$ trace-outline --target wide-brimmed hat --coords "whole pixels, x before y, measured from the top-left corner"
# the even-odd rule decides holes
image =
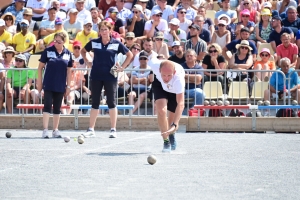
[[[250,51],[251,50],[253,49],[250,47],[250,46],[248,41],[246,40],[242,40],[241,43],[236,45],[236,49],[238,49],[242,46],[248,47]]]
[[[261,10],[261,17],[263,15],[267,15],[271,16],[272,14],[270,10],[266,8],[265,8]]]
[[[250,11],[248,9],[244,9],[244,10],[240,12],[240,16],[245,15],[250,16]]]
[[[5,50],[2,52],[5,53],[10,52],[15,53],[15,51],[13,47],[11,46],[7,46]]]
[[[29,15],[33,16],[33,12],[31,8],[24,8],[23,16],[24,15],[26,15],[24,14]]]
[[[16,19],[16,17],[10,12],[8,12],[4,14],[1,16],[1,19],[5,20],[3,19],[7,16],[11,16],[13,19],[13,23],[12,21],[13,25]]]
[[[25,55],[23,54],[17,54],[19,55],[15,55],[15,59],[16,58],[23,60],[25,64],[25,67],[27,67],[27,59]]]

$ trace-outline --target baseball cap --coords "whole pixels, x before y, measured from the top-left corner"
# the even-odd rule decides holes
[[[143,12],[143,9],[141,5],[137,4],[135,4],[132,9],[132,10],[136,10],[142,12]]]
[[[272,19],[278,20],[282,21],[282,18],[280,16],[276,15],[277,16],[273,16]]]
[[[48,10],[48,11],[53,10],[57,11],[57,8],[55,7],[50,7]]]
[[[132,32],[127,32],[125,36],[125,38],[135,38],[135,34]]]
[[[2,19],[0,19],[0,26],[5,26],[5,21]]]
[[[266,53],[270,54],[270,50],[267,48],[262,48],[262,49],[260,53],[260,54],[264,52],[266,52]]]
[[[89,18],[88,18],[84,20],[84,24],[82,25],[93,24],[92,20]]]
[[[176,18],[172,18],[169,23],[174,25],[179,26],[180,24],[180,23],[179,19]]]
[[[266,2],[264,3],[263,3],[262,7],[265,8],[272,8],[272,4],[270,2]]]
[[[175,41],[172,43],[172,47],[176,46],[180,46],[180,41]]]
[[[196,24],[193,24],[188,27],[189,29],[194,28],[198,30],[200,30],[200,26]]]
[[[177,12],[181,11],[186,12],[187,12],[185,8],[183,7],[181,7],[177,9]]]
[[[118,9],[115,7],[110,7],[108,11],[110,13],[119,13]]]
[[[152,12],[152,17],[153,15],[162,14],[162,11],[157,9],[153,11]]]
[[[144,2],[148,2],[150,0],[139,0],[137,1]]]
[[[116,23],[110,18],[106,18],[105,21],[107,21],[114,25]]]
[[[24,23],[28,25],[29,27],[29,23],[28,20],[24,19],[21,21],[21,24]]]
[[[28,0],[15,0],[15,2],[26,2]]]
[[[76,41],[73,42],[73,47],[77,46],[81,47],[82,45],[82,43],[81,42],[76,40]]]
[[[56,18],[55,23],[55,25],[62,25],[62,21],[61,18]]]
[[[242,28],[241,28],[240,32],[243,33],[241,32],[246,32],[250,33],[250,32],[249,28],[245,27],[244,27]]]
[[[248,9],[244,9],[240,14],[242,17],[242,15],[246,15],[250,16],[250,11]]]
[[[164,37],[164,33],[159,31],[154,34],[154,38],[162,38],[163,40]]]
[[[75,8],[73,8],[69,10],[69,13],[78,13],[78,10]]]
[[[75,0],[76,4],[78,2],[85,2],[85,0]]]
[[[143,57],[148,59],[149,54],[147,52],[143,51],[141,51],[139,55],[139,58],[142,58]]]

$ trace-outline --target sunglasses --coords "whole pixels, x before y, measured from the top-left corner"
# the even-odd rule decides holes
[[[244,5],[249,5],[249,3],[245,3],[242,5],[246,6]]]
[[[124,38],[127,40],[133,40],[133,38],[127,37],[129,38]]]
[[[140,51],[141,49],[134,47],[131,49],[136,49],[134,50]]]
[[[242,15],[242,17],[244,17],[248,18],[250,16],[248,15]]]
[[[78,50],[82,49],[78,46],[74,46],[76,47],[73,47],[75,51],[77,49]]]
[[[28,27],[28,25],[23,23],[22,22],[21,27]]]
[[[11,21],[14,19],[12,18],[7,18],[3,19],[6,21],[10,20]]]
[[[217,53],[219,51],[215,50],[209,50],[209,53]]]
[[[160,38],[155,38],[156,41],[162,41],[164,39]]]
[[[260,54],[261,57],[269,57],[269,54],[262,54],[264,53]]]
[[[63,41],[59,41],[55,40],[54,42],[58,44],[63,44],[64,42]]]
[[[180,11],[182,12],[178,12],[181,14],[186,14],[186,12]]]
[[[90,28],[93,26],[91,25],[85,25],[85,27]]]
[[[27,14],[23,14],[24,18],[25,17],[31,16]]]
[[[161,14],[157,14],[153,16],[159,17],[163,17],[162,16]]]
[[[140,58],[138,59],[140,60],[147,60],[147,58],[142,57]]]
[[[15,59],[16,62],[23,62],[23,60],[19,59]]]
[[[224,27],[226,25],[220,24],[217,25],[220,27]]]
[[[244,49],[250,49],[248,47],[242,46],[239,48]]]

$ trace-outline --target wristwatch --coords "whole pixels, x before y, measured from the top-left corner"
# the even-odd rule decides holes
[[[174,122],[170,125],[173,126],[176,128],[177,128],[177,126]]]

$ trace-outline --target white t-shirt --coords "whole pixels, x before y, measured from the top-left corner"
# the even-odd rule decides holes
[[[287,6],[285,11],[284,12],[286,11],[288,7],[292,6],[296,8],[297,8],[297,4],[296,1],[292,0],[290,0],[288,6]],[[279,12],[280,9],[282,4],[282,1],[277,1],[277,11]],[[281,14],[280,12],[279,14]]]
[[[166,6],[164,10],[161,10],[159,6],[158,5],[154,5],[156,6],[153,6],[151,14],[151,17],[156,9],[157,10],[162,11],[162,20],[163,19],[167,21],[169,21],[169,16],[174,15],[174,12],[171,6],[170,5],[166,5]]]
[[[147,78],[150,74],[151,71],[133,71],[132,74],[132,76],[136,76],[138,78],[145,78],[145,77]],[[138,88],[142,89],[146,88],[150,88],[149,84],[148,86],[141,84],[133,84],[133,88],[137,89]],[[149,70],[151,69],[148,65],[146,69],[150,69]],[[134,68],[138,70],[141,68],[139,67]]]
[[[192,23],[192,21],[185,18],[185,21],[182,23],[180,23],[179,28],[183,30],[187,33],[189,30],[189,28],[188,28]]]
[[[61,9],[67,12],[68,10],[74,7],[75,3],[74,2],[76,1],[72,0],[59,0],[60,4],[60,9]]]
[[[70,24],[69,20],[67,20],[63,22],[63,26],[64,28],[67,32],[69,36],[69,39],[74,40],[78,32],[82,31],[83,29],[83,27],[82,23],[77,20],[76,20],[74,24]]]
[[[66,18],[66,13],[62,11],[58,11],[56,14],[56,18],[59,18],[63,20],[63,22]],[[48,20],[49,18],[48,12],[45,12],[43,19],[44,20]]]
[[[165,32],[164,33],[164,42],[167,43],[168,46],[172,46],[173,41],[174,43],[174,38],[172,34],[170,34],[170,30],[169,30]],[[187,35],[186,37],[186,32],[182,30],[178,29],[179,34],[177,34],[177,35],[180,40],[180,42],[181,42],[185,43],[186,41]]]
[[[39,1],[35,0],[29,0],[27,1],[27,5],[26,7],[36,8],[37,9],[43,8],[47,8],[48,2],[48,0],[43,0]],[[44,13],[40,14],[38,14],[33,12],[33,17],[40,17],[44,16]],[[46,10],[45,12],[47,12]]]
[[[168,25],[166,20],[162,19],[161,19],[159,23],[156,28],[157,28],[157,30],[155,28],[155,32],[160,31],[162,31],[163,32],[168,30]],[[149,31],[151,30],[152,24],[153,23],[152,20],[148,20],[145,24],[144,30]]]
[[[133,63],[133,68],[135,68],[139,66],[140,66],[139,57],[140,53],[138,53],[135,57]],[[157,60],[157,58],[158,54],[152,50],[151,56],[150,54],[148,57],[148,61],[153,60]]]
[[[160,60],[154,60],[156,61],[152,61],[148,62],[148,64],[151,68],[156,77],[161,84],[163,89],[167,92],[173,93],[177,94],[184,93],[185,89],[185,81],[184,76],[185,78],[185,72],[182,66],[174,62],[173,62],[175,66],[175,70],[176,72],[172,79],[167,83],[164,83],[163,79],[162,79],[160,71],[159,72],[160,65],[162,61]]]
[[[90,11],[89,11],[85,9],[81,10],[77,15],[77,20],[81,22],[83,25],[84,23],[84,21],[88,19],[92,21],[92,19]]]

